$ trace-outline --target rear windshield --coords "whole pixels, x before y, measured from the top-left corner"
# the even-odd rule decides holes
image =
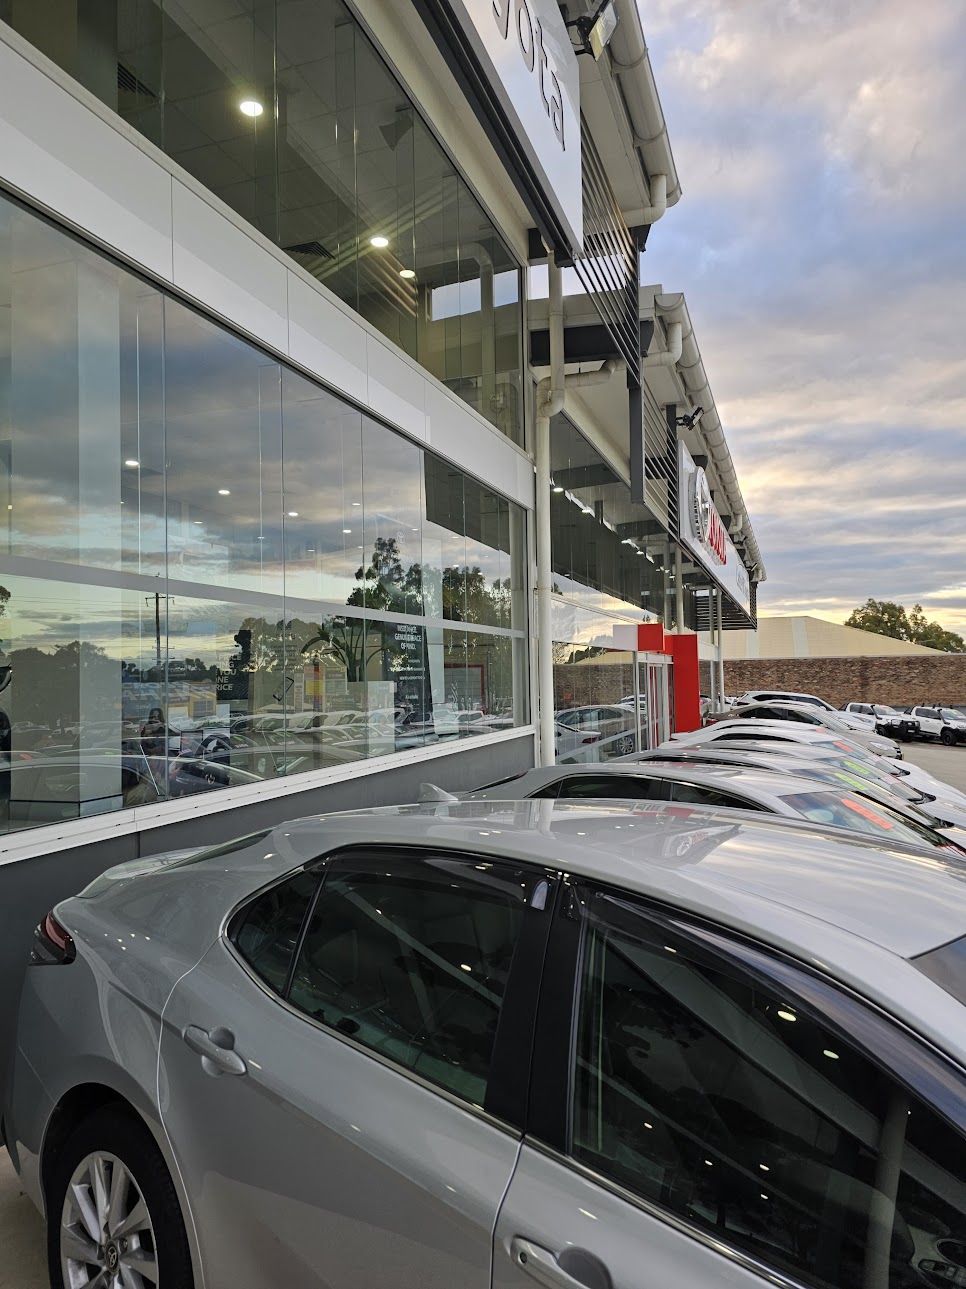
[[[966,936],[910,960],[916,967],[960,1002],[966,1005]]]

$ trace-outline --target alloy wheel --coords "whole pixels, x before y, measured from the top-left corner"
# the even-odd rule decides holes
[[[61,1219],[60,1236],[61,1265],[65,1289],[155,1289],[159,1285],[155,1235],[150,1213],[134,1176],[120,1159],[107,1152],[95,1151],[85,1157],[75,1169],[66,1192]]]

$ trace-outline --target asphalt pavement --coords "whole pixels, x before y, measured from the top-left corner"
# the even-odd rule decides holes
[[[45,1234],[43,1222],[31,1203],[21,1192],[18,1179],[5,1150],[0,1149],[0,1289],[49,1289],[46,1271]],[[904,758],[955,787],[966,792],[966,745],[950,748],[937,744],[914,743],[903,746]]]

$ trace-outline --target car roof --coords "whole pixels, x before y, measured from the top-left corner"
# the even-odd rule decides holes
[[[770,796],[777,796],[776,777],[781,777],[783,784],[781,792],[834,790],[827,786],[823,789],[816,781],[786,771],[777,776],[774,771],[752,766],[697,764],[684,765],[671,761],[650,760],[633,762],[583,763],[535,769],[528,772],[515,782],[527,779],[531,785],[555,783],[566,778],[597,775],[627,777],[652,777],[676,781],[705,782],[711,787],[724,781],[751,791],[760,791]],[[488,799],[498,799],[499,793],[506,783],[489,790],[480,789],[489,793]],[[475,799],[485,799],[472,794]]]
[[[966,934],[966,866],[939,852],[933,854],[834,831],[800,821],[706,807],[615,801],[582,802],[477,800],[457,803],[389,807],[311,817],[276,826],[272,833],[273,855],[280,864],[304,862],[345,845],[428,845],[544,865],[677,905],[682,909],[740,927],[766,929],[778,911],[847,932],[908,958]],[[221,869],[230,858],[214,860]],[[243,861],[244,851],[230,859]]]

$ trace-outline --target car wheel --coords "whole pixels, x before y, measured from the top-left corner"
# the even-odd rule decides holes
[[[636,744],[633,735],[625,735],[618,738],[615,743],[615,756],[621,756],[629,755],[634,752]]]
[[[53,1161],[47,1188],[48,1238],[48,1267],[51,1289],[100,1289],[122,1285],[134,1289],[193,1289],[194,1280],[183,1218],[172,1180],[156,1144],[145,1126],[129,1111],[108,1107],[94,1113],[73,1131]]]
[[[907,731],[900,732],[900,737],[903,742],[910,743],[912,742],[914,737],[911,731]]]
[[[941,740],[944,745],[949,746],[954,745],[956,741],[956,737],[954,732],[948,728],[944,728],[941,733]]]

